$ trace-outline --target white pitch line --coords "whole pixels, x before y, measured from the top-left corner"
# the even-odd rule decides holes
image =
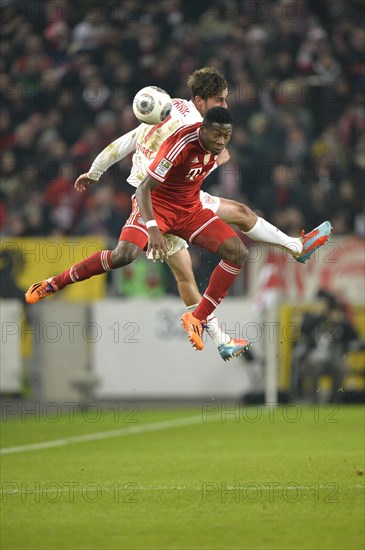
[[[24,452],[41,450],[56,447],[61,447],[73,444],[114,438],[143,433],[160,431],[172,428],[181,427],[202,423],[202,415],[197,416],[183,418],[151,423],[128,427],[123,429],[106,431],[83,435],[69,437],[67,438],[42,442],[38,443],[0,449],[0,455],[6,455]]]
[[[47,489],[43,488],[35,489],[18,488],[5,490],[1,489],[0,494],[10,495],[25,494],[60,494],[79,493],[83,493],[86,487],[88,493],[102,491],[111,493],[124,488],[122,487],[102,487],[97,484],[97,487],[86,484],[85,487],[71,487],[62,488],[61,486],[54,489]],[[309,491],[314,491],[314,486],[308,486],[296,484],[278,485],[270,486],[273,482],[256,483],[257,487],[247,486],[238,484],[231,486],[225,486],[224,491],[242,490],[244,488],[246,492],[255,492],[258,488],[261,492],[282,491],[296,491],[300,490]],[[189,491],[202,491],[203,486],[178,486],[170,485],[142,486],[135,482],[128,483],[135,483],[137,487],[135,488],[136,494],[140,491],[170,491],[174,490]],[[354,484],[345,486],[338,485],[338,490],[365,490],[365,486],[360,484]],[[318,490],[329,490],[328,484],[319,484],[315,489]],[[207,496],[213,496],[220,493],[217,490],[217,493],[213,493]],[[52,483],[56,484],[58,482],[48,482],[45,484]],[[4,486],[8,482],[3,482]],[[219,485],[217,482],[215,485]]]

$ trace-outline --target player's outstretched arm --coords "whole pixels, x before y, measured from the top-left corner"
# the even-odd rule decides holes
[[[123,159],[129,154],[136,149],[136,144],[143,127],[142,123],[140,126],[129,132],[121,136],[116,140],[108,145],[94,160],[88,172],[79,176],[75,183],[76,190],[80,192],[84,191],[91,184],[97,183],[102,175],[109,167]]]
[[[162,262],[167,259],[168,245],[167,240],[160,231],[154,216],[153,207],[150,192],[160,184],[160,182],[148,175],[147,175],[137,189],[135,194],[140,212],[148,230],[149,239],[148,241],[147,256],[151,251],[154,262],[158,252],[159,257]]]
[[[84,173],[79,176],[76,181],[74,185],[75,189],[79,192],[81,192],[85,191],[88,186],[92,184],[94,184],[98,182],[98,180],[91,179],[88,175],[88,173]]]

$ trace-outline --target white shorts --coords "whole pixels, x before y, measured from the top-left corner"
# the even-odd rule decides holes
[[[168,257],[173,255],[179,251],[183,249],[187,249],[188,245],[186,241],[179,237],[169,234],[164,235],[167,240],[168,240],[169,248],[167,255]],[[216,213],[220,205],[220,198],[209,194],[201,190],[200,193],[200,200],[204,209],[210,209],[214,213]],[[152,259],[152,251],[147,255],[148,259]],[[156,256],[158,260],[158,253]]]
[[[188,243],[183,239],[177,236],[170,234],[164,234],[165,238],[167,239],[169,248],[167,254],[168,258],[169,257],[173,255],[179,251],[183,249],[187,249],[188,247]],[[152,252],[152,250],[147,256],[148,259],[153,259]],[[156,257],[156,259],[159,259],[159,256],[157,252]]]
[[[220,198],[209,194],[208,193],[201,190],[200,193],[200,200],[204,209],[209,209],[214,213],[216,213],[220,205]]]

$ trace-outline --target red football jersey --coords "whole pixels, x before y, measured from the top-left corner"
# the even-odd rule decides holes
[[[190,209],[200,202],[200,188],[204,180],[216,165],[216,156],[205,149],[200,140],[200,130],[202,122],[180,128],[165,140],[161,146],[155,158],[147,168],[148,174],[160,182],[160,185],[151,192],[151,198],[171,205],[175,204],[186,209]]]

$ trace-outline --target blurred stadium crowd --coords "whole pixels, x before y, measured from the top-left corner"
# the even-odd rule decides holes
[[[364,130],[365,40],[363,3],[352,1],[319,2],[306,0],[263,2],[253,0],[187,1],[178,0],[132,1],[1,0],[1,193],[0,198],[1,232],[3,236],[82,235],[104,235],[114,243],[129,212],[132,189],[125,181],[130,169],[130,158],[119,162],[102,177],[101,184],[81,195],[74,191],[73,184],[79,174],[87,171],[96,155],[113,140],[138,125],[130,106],[134,94],[145,85],[159,85],[175,97],[190,97],[186,81],[192,70],[212,64],[224,73],[229,84],[229,107],[234,115],[235,127],[230,147],[231,161],[210,176],[205,185],[212,193],[245,202],[287,233],[298,234],[302,228],[310,229],[325,219],[331,219],[336,234],[364,235],[363,192],[365,134]]]

